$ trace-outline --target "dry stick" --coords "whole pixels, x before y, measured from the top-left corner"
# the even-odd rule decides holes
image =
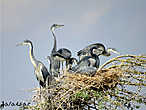
[[[115,61],[118,61],[120,57],[121,58],[125,58],[123,57],[127,58],[126,57],[139,58],[146,58],[146,56],[142,56],[130,55],[123,55],[116,57],[112,59],[111,59],[105,63],[101,66],[99,68],[97,71],[98,72],[101,70],[107,65]],[[146,60],[143,61],[146,62]]]
[[[120,89],[116,88],[117,90],[131,95],[137,94],[135,92],[129,91],[125,89]]]
[[[124,108],[120,102],[119,101],[117,105],[114,101],[115,100],[113,100],[109,97],[108,101],[110,101],[113,105],[120,106],[122,110],[124,110]],[[118,96],[112,93],[112,95],[111,92],[107,91],[108,95],[110,94],[110,95],[114,96],[118,98],[124,98],[122,96]],[[105,94],[106,94],[106,93],[105,92]]]
[[[74,88],[68,90],[63,94],[62,95],[60,98],[60,100],[56,101],[56,103],[62,101],[63,101],[58,108],[57,108],[58,110],[60,106],[61,108],[62,103],[66,101],[68,100],[64,97],[68,94],[68,93],[73,91]],[[58,95],[60,95],[59,93]],[[64,101],[62,100],[66,100]]]
[[[63,101],[58,108],[56,109],[58,110],[60,106],[61,106],[63,102],[67,101],[68,100],[63,97],[64,96],[69,92],[70,92],[70,90],[66,92],[61,98],[58,102]],[[86,87],[81,89],[77,91],[73,91],[76,92],[70,95],[71,96],[72,96],[78,92],[84,89],[88,88],[88,86]],[[62,100],[66,100],[64,101]]]
[[[143,72],[135,70],[124,70],[125,72],[129,72],[136,75],[140,75],[145,74],[146,76],[146,72]]]
[[[132,91],[122,90],[122,89],[119,89],[117,88],[118,91],[121,91],[124,96],[129,97],[128,99],[131,100],[134,99],[134,101],[138,101],[139,98],[146,98],[144,96],[142,96],[137,93],[140,92],[139,90],[136,94],[135,92],[132,92]],[[135,96],[134,98],[131,97]],[[125,92],[126,94],[124,94]],[[135,97],[137,97],[136,99]],[[121,93],[120,93],[121,94]],[[135,98],[135,99],[134,98]]]

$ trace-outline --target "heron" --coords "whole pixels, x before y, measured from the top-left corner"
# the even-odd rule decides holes
[[[22,45],[28,45],[29,47],[29,54],[32,65],[33,64],[35,72],[34,72],[38,81],[40,86],[40,91],[42,86],[44,89],[47,85],[45,84],[50,84],[51,79],[51,75],[48,71],[44,64],[40,61],[37,60],[34,55],[33,50],[33,45],[31,41],[29,40],[25,40],[21,43],[17,44],[17,46]]]
[[[94,75],[96,72],[97,68],[99,68],[100,61],[98,56],[101,55],[101,50],[100,52],[98,47],[98,49],[95,47],[93,47],[89,49],[91,56],[86,56],[79,61],[77,65],[72,68],[72,71],[76,73],[80,73],[83,74],[81,73],[85,74],[83,73],[90,75]]]
[[[60,63],[62,63],[62,70],[63,68],[63,62],[65,61],[67,61],[65,62],[69,61],[71,57],[71,51],[70,50],[65,48],[60,48],[62,49],[57,50],[57,42],[55,34],[55,30],[58,28],[65,26],[63,25],[53,24],[50,29],[53,35],[54,39],[54,44],[51,54],[52,60],[54,60],[55,64],[55,65],[59,65],[54,67],[57,67],[56,71],[57,70],[60,76],[59,68],[60,70]],[[66,63],[66,67],[67,67],[67,63]],[[54,70],[56,69],[51,68]]]
[[[86,56],[91,56],[91,52],[90,51],[91,48],[96,47],[100,53],[101,55],[106,56],[110,56],[111,54],[111,52],[118,54],[120,53],[114,48],[108,48],[106,49],[104,45],[100,43],[96,43],[94,44],[88,45],[88,46],[77,52],[77,56],[79,56],[79,60],[80,60]]]

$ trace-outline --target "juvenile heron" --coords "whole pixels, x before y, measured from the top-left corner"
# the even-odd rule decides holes
[[[53,24],[50,29],[53,35],[54,39],[54,44],[51,54],[51,56],[57,66],[55,66],[59,68],[57,69],[59,74],[60,64],[61,61],[62,63],[62,69],[63,67],[63,62],[66,61],[66,63],[71,57],[71,51],[65,48],[60,48],[62,49],[57,50],[57,43],[56,39],[55,32],[56,29],[65,26],[63,25]],[[67,67],[67,62],[66,64]]]
[[[95,47],[91,48],[89,49],[91,50],[89,50],[91,54],[91,56],[86,56],[79,61],[77,65],[72,68],[72,71],[76,73],[82,73],[85,74],[83,73],[90,75],[94,75],[96,72],[97,68],[99,68],[100,61],[98,56],[101,55],[101,51]]]
[[[36,59],[33,52],[33,45],[31,41],[30,40],[26,40],[21,43],[17,44],[17,46],[22,45],[28,45],[29,47],[29,53],[30,59],[34,67],[36,77],[39,83],[40,87],[40,90],[42,86],[43,88],[46,87],[46,84],[49,84],[51,79],[51,75],[48,71],[44,64]]]
[[[90,49],[94,47],[97,48],[100,53],[100,55],[109,56],[111,55],[111,52],[118,54],[119,54],[116,49],[112,48],[110,48],[106,49],[104,45],[100,43],[94,43],[96,44],[92,44],[77,52],[77,56],[79,56],[79,60],[80,60],[86,56],[91,56],[91,52]]]

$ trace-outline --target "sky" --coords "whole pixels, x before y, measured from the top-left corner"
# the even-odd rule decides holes
[[[51,50],[53,46],[53,38],[51,32],[49,30],[52,24],[64,24],[64,27],[56,31],[57,41],[57,48],[69,48],[72,52],[73,56],[77,58],[76,52],[90,44],[100,42],[98,43],[103,43],[107,47],[111,47],[115,48],[122,54],[133,54],[137,55],[142,54],[146,54],[146,48],[145,44],[146,40],[146,0],[71,0],[8,0],[1,0],[0,3],[1,14],[0,17],[0,39],[1,43],[0,48],[0,86],[0,100],[13,100],[11,101],[27,99],[31,97],[31,93],[24,91],[26,90],[38,87],[38,83],[35,77],[34,73],[34,69],[30,61],[27,46],[17,47],[16,48],[16,44],[24,40],[28,39],[32,41],[34,46],[34,53],[37,59],[41,61],[45,64],[48,69],[49,65],[45,57],[49,55]],[[100,57],[101,61],[101,65],[103,63],[112,57],[117,56],[114,54],[110,57]]]

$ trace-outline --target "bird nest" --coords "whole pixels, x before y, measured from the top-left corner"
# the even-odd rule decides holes
[[[51,85],[46,88],[41,90],[41,97],[40,94],[40,90],[36,88],[34,95],[32,99],[35,104],[31,106],[28,106],[24,107],[25,109],[38,110],[72,110],[89,109],[87,110],[93,109],[91,110],[104,109],[112,110],[121,109],[133,109],[141,107],[141,106],[146,104],[146,97],[144,89],[146,89],[146,56],[124,55],[111,59],[101,66],[100,67],[97,71],[95,75],[93,76],[84,75],[79,73],[70,73],[66,72],[59,78],[53,81]]]

